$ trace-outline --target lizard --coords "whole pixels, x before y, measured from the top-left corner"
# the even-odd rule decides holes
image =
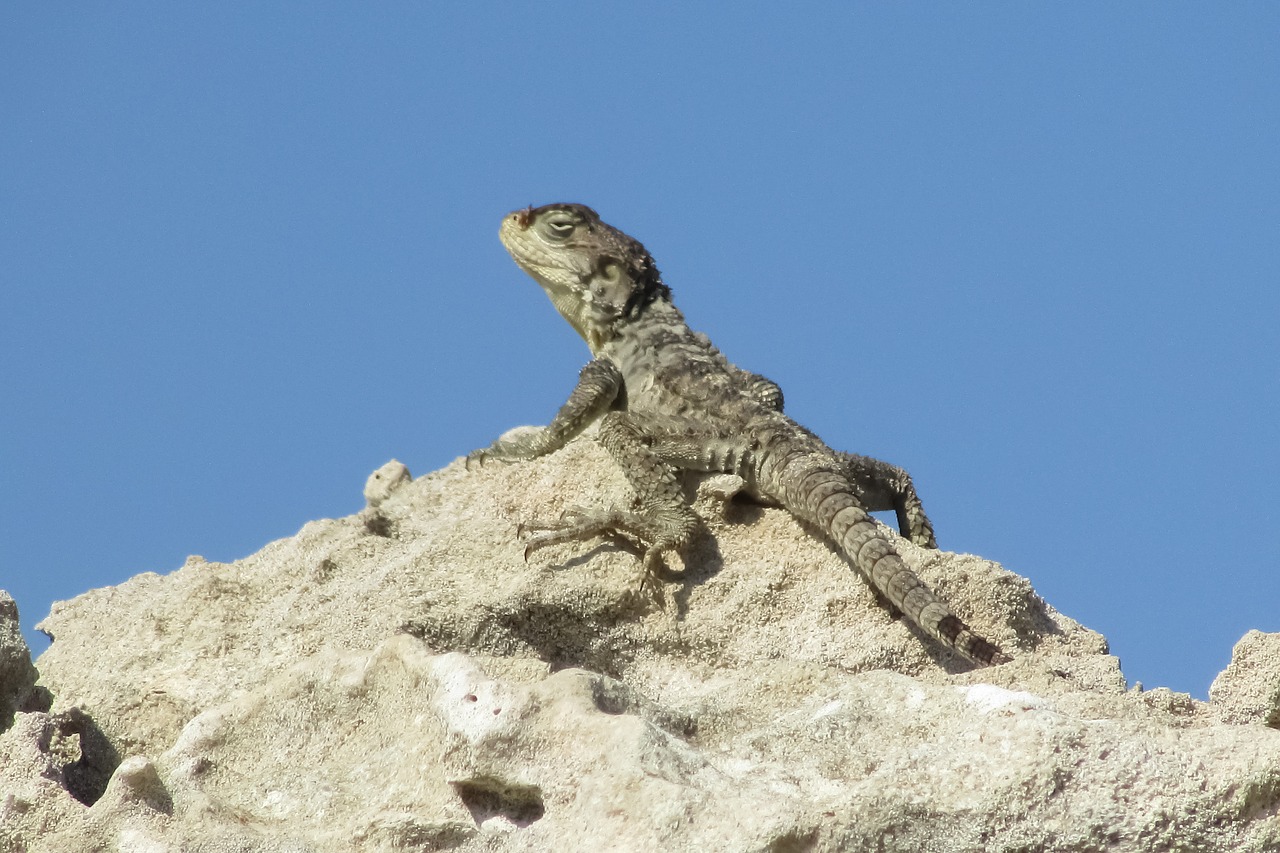
[[[702,334],[689,329],[651,255],[639,241],[603,222],[595,211],[582,204],[559,203],[516,210],[504,216],[498,236],[514,261],[540,285],[561,315],[586,342],[593,358],[580,371],[576,387],[548,425],[494,443],[468,455],[467,462],[526,460],[552,453],[598,420],[597,439],[621,468],[636,498],[633,508],[567,509],[558,521],[521,524],[526,556],[544,546],[621,533],[641,543],[644,580],[654,578],[666,553],[676,552],[689,542],[702,523],[679,487],[678,471],[695,471],[726,475],[749,497],[784,509],[824,533],[888,603],[930,636],[975,664],[995,665],[1012,659],[969,627],[906,565],[890,538],[868,512],[895,510],[901,535],[924,547],[937,548],[934,531],[907,472],[877,459],[838,452],[784,413],[782,389],[770,380],[735,366]]]

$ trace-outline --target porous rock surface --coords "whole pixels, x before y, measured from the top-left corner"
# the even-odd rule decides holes
[[[6,592],[0,589],[0,732],[12,725],[14,712],[25,705],[37,680],[37,672],[31,661],[30,654],[20,630],[18,609],[15,600]]]
[[[1230,664],[1214,681],[1209,690],[1210,701],[1227,721],[1243,723],[1262,723],[1280,729],[1280,634],[1251,630],[1234,647]]]
[[[460,462],[415,481],[394,461],[369,479],[366,510],[348,518],[318,521],[234,564],[214,564],[195,556],[168,575],[147,574],[58,604],[41,626],[55,641],[37,662],[41,683],[33,691],[19,667],[0,670],[0,702],[20,706],[0,738],[0,850],[237,853],[442,850],[1259,851],[1280,849],[1280,732],[1266,725],[1277,669],[1233,660],[1221,707],[1166,690],[1130,690],[1102,638],[1044,604],[1025,580],[986,560],[899,544],[905,558],[981,632],[1017,657],[1010,665],[981,670],[955,659],[888,612],[838,554],[779,510],[696,496],[711,532],[694,543],[658,588],[641,588],[636,556],[625,541],[555,546],[524,559],[516,524],[555,516],[570,505],[628,501],[626,484],[594,442],[581,440],[541,461],[468,469]],[[3,660],[15,644],[0,623]],[[17,698],[51,694],[52,706]],[[1246,637],[1236,656],[1260,648]]]

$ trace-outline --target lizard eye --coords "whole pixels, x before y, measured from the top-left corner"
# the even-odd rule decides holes
[[[573,231],[575,227],[575,221],[566,217],[559,217],[545,220],[545,233],[553,239],[560,240],[566,239]]]

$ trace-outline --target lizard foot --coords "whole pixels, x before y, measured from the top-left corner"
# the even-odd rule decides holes
[[[473,466],[480,469],[489,461],[496,461],[507,463],[521,461],[523,457],[510,452],[505,448],[495,445],[487,448],[475,450],[467,454],[464,460],[464,470],[469,471],[473,470]]]
[[[623,535],[639,542],[643,548],[641,590],[651,581],[656,582],[663,567],[663,554],[679,547],[682,542],[670,536],[663,536],[649,519],[635,513],[616,510],[590,510],[574,507],[565,510],[557,522],[528,522],[518,526],[517,533],[525,542],[524,556],[527,561],[532,552],[548,546],[573,541],[580,541],[597,537]]]
[[[475,450],[467,454],[464,463],[464,470],[471,470],[473,465],[479,467],[491,460],[507,463],[527,460],[544,454],[546,428],[522,426],[508,431],[487,447]]]

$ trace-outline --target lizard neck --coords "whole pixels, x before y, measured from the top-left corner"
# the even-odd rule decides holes
[[[582,333],[593,355],[600,356],[616,350],[620,347],[628,349],[635,346],[648,347],[669,343],[672,337],[690,333],[682,313],[667,298],[657,298],[630,315],[619,316],[608,323],[589,327]]]

